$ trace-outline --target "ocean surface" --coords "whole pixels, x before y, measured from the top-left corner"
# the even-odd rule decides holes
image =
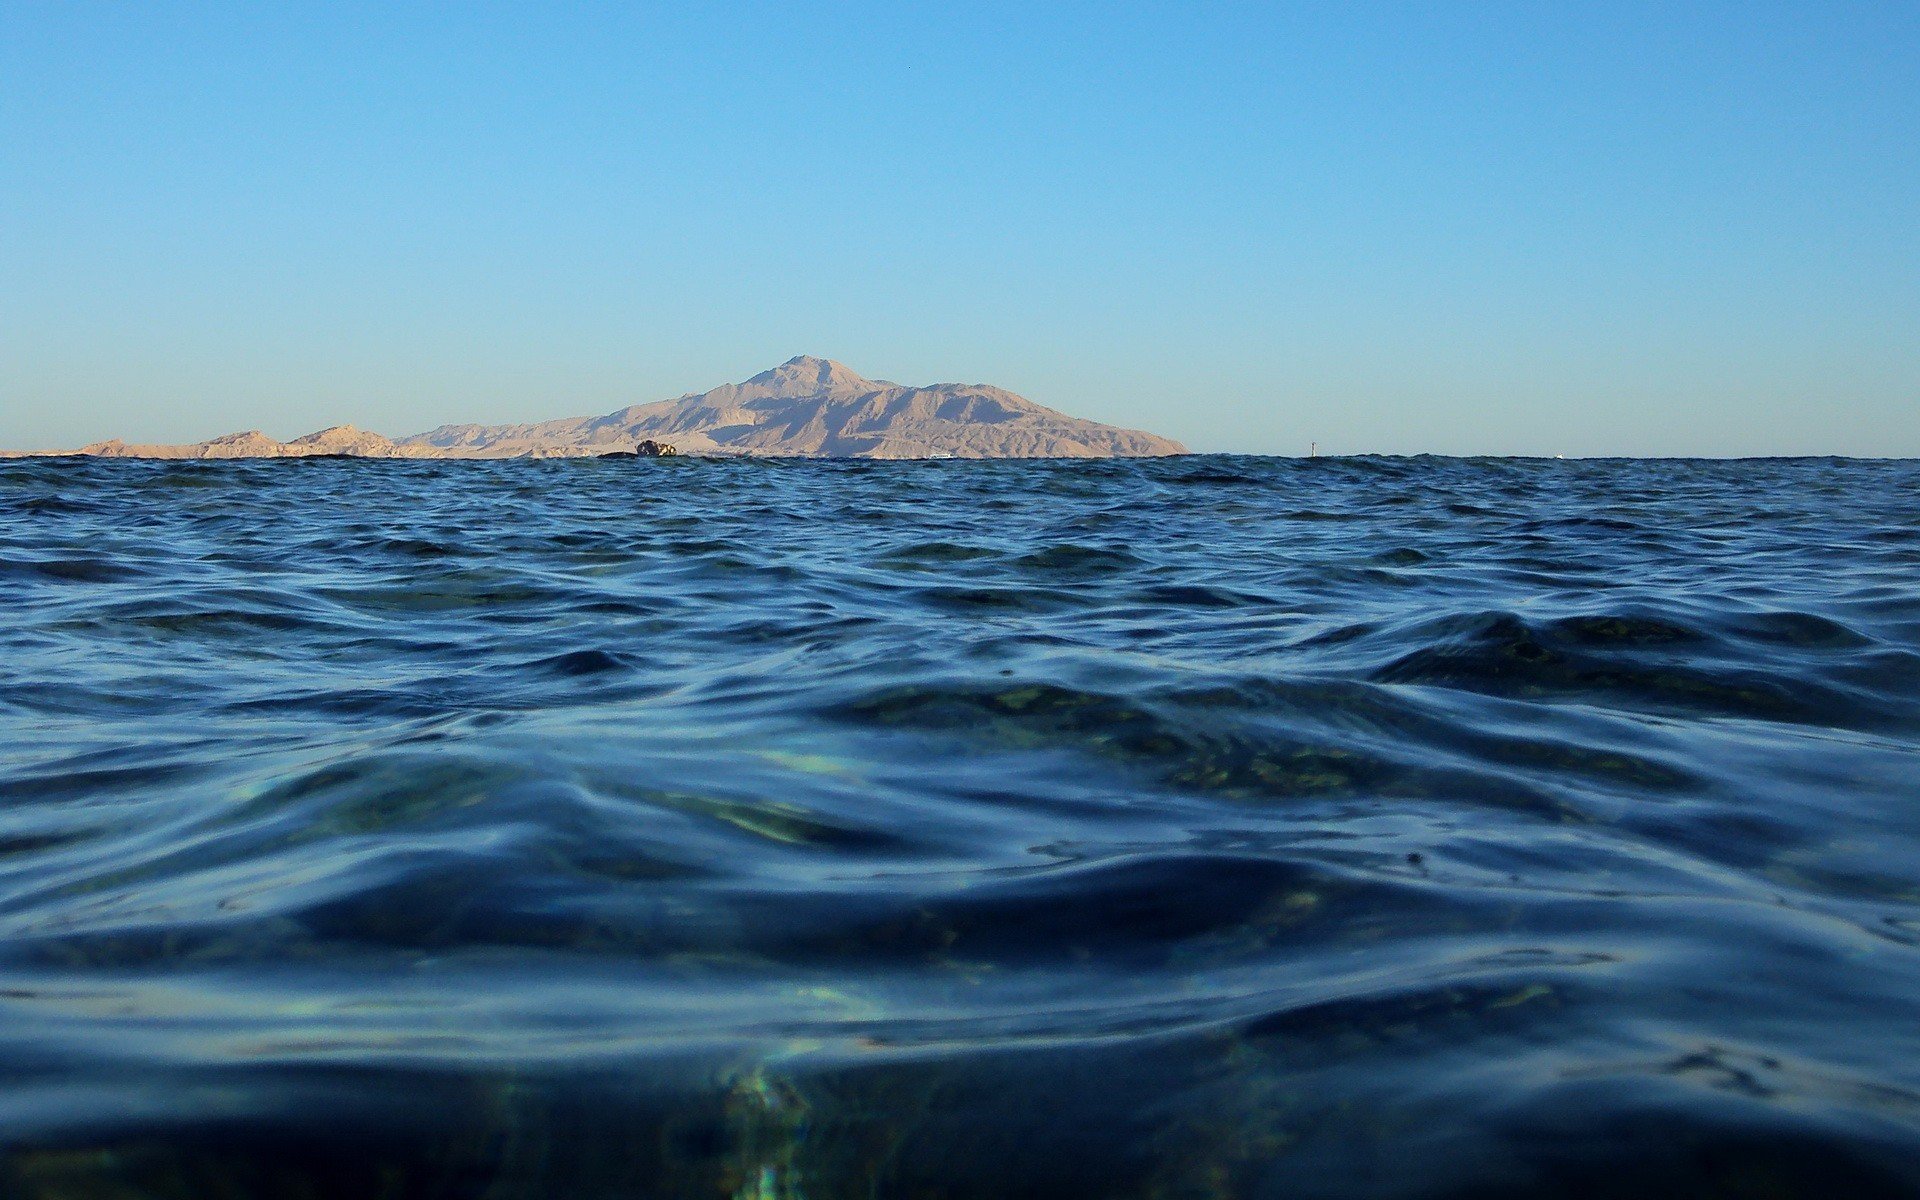
[[[0,461],[0,1198],[1050,1197],[1856,1197],[1920,1195],[1920,463],[1867,462],[1192,458],[1145,461]]]

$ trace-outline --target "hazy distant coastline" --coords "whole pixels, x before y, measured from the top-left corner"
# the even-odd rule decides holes
[[[76,454],[89,456],[170,459],[270,458],[333,455],[378,458],[584,457],[626,451],[642,440],[662,441],[684,454],[897,458],[1147,457],[1187,453],[1185,445],[1162,436],[1067,416],[1000,388],[974,384],[911,386],[864,378],[838,362],[801,355],[745,381],[666,401],[632,406],[608,414],[517,425],[454,424],[397,440],[342,424],[281,443],[256,429],[189,444],[132,444],[116,438],[69,451],[0,452],[12,457]]]

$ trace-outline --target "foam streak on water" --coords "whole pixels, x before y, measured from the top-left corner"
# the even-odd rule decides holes
[[[1191,459],[1098,462],[4,462],[0,480],[0,1196],[1138,1196],[1856,1196],[1920,1194],[1920,468],[1900,463]]]

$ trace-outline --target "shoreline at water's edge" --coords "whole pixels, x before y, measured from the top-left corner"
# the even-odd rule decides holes
[[[361,455],[339,453],[199,456],[195,455],[96,454],[79,451],[0,451],[0,461],[56,460],[213,463],[228,462],[325,461],[384,462],[470,462],[626,460],[645,458],[712,461],[760,460],[862,462],[1087,462],[1138,459],[1173,459],[1205,456],[1192,451],[1158,454],[1049,455],[958,455],[892,456],[751,452],[681,452],[660,456],[640,455],[630,451],[582,453],[523,453],[504,455],[462,454]]]
[[[1399,453],[1283,454],[1243,451],[1184,451],[1176,453],[1079,456],[1008,455],[887,456],[746,452],[682,452],[662,457],[688,461],[770,460],[777,461],[872,462],[1087,462],[1212,458],[1297,461],[1361,462],[1502,462],[1525,463],[1563,461],[1569,463],[1783,463],[1827,461],[1839,463],[1904,463],[1920,460],[1920,456],[1876,456],[1827,453],[1756,455],[1576,455]],[[420,462],[550,462],[647,457],[628,452],[568,454],[457,455],[443,454],[394,455],[316,454],[197,456],[117,454],[107,455],[71,450],[0,450],[0,461],[59,460],[209,463],[291,461]]]

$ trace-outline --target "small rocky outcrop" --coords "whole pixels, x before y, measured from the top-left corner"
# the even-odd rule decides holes
[[[311,433],[283,443],[257,430],[234,433],[192,444],[172,445],[129,444],[118,438],[84,447],[77,453],[93,456],[180,459],[268,458],[334,456],[389,458],[394,457],[427,457],[429,453],[413,447],[402,447],[384,436],[343,425]]]

